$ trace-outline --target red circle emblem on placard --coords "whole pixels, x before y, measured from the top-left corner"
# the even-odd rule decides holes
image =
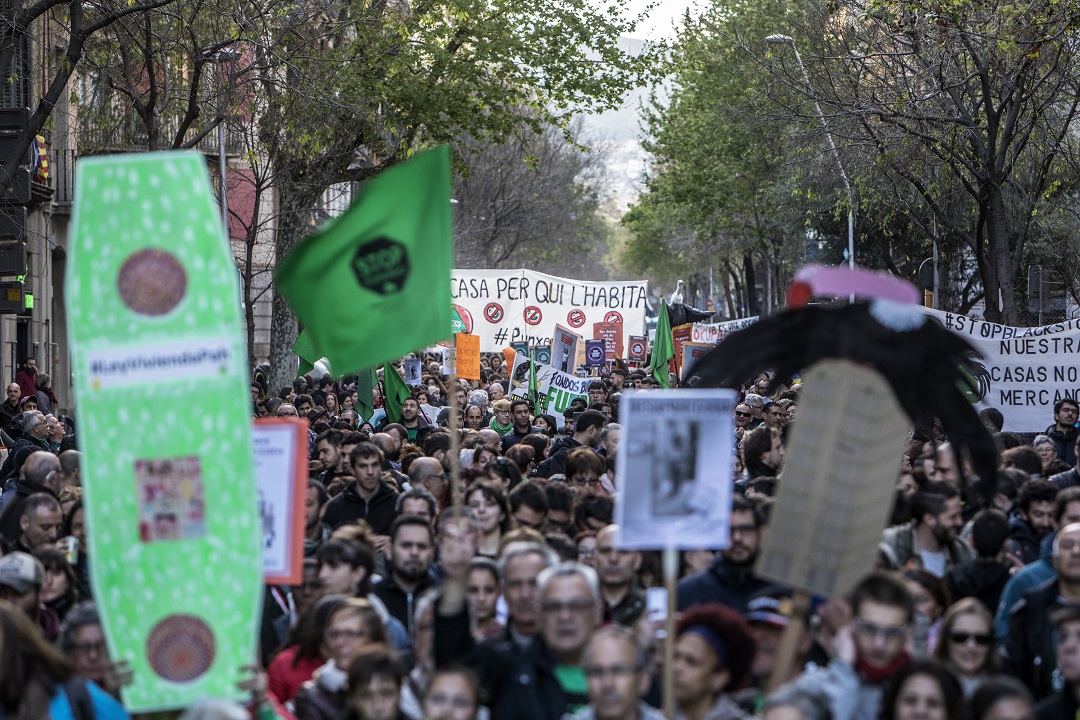
[[[486,305],[484,309],[484,316],[487,321],[494,324],[499,322],[503,319],[504,313],[502,306],[494,301]]]
[[[536,325],[540,323],[542,319],[542,312],[537,306],[529,306],[525,308],[523,315],[525,322],[530,325]]]

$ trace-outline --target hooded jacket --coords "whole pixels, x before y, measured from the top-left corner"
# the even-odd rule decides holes
[[[380,479],[379,488],[369,500],[364,500],[357,491],[355,480],[348,484],[341,494],[329,501],[322,521],[332,528],[361,519],[369,524],[376,535],[387,535],[396,516],[396,502],[398,494],[384,481]]]
[[[1027,521],[1017,514],[1010,519],[1009,527],[1010,533],[1007,549],[1008,553],[1019,560],[1023,565],[1027,565],[1038,559],[1041,540]]]

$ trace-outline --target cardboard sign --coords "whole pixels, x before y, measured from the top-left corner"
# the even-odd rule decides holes
[[[784,531],[769,533],[755,571],[761,576],[826,597],[848,592],[856,581],[874,568],[878,545],[892,506],[897,469],[910,423],[884,379],[874,371],[848,361],[829,360],[814,365],[805,376],[799,402],[798,421],[792,427],[777,497],[771,512],[770,526]]]
[[[308,462],[308,423],[306,419],[279,418],[260,418],[255,420],[252,432],[255,474],[261,523],[264,581],[268,584],[299,584],[302,580],[305,521],[305,504],[309,474]]]
[[[620,422],[624,427],[617,463],[618,491],[615,508],[615,522],[619,527],[617,547],[628,549],[658,549],[668,547],[683,549],[727,547],[729,532],[734,454],[731,443],[726,441],[734,432],[733,411],[737,401],[736,392],[727,389],[693,390],[626,391],[620,405]]]
[[[686,342],[683,342],[681,348],[682,353],[680,362],[681,372],[680,378],[687,377],[694,364],[701,358],[705,356],[714,346],[710,344]]]
[[[406,358],[402,361],[404,373],[404,380],[407,385],[414,386],[418,386],[422,384],[422,372],[423,368],[421,359],[417,358]]]
[[[593,328],[593,337],[604,341],[608,360],[614,360],[623,357],[623,323],[615,322],[606,322],[602,323],[594,323]]]
[[[648,342],[646,336],[631,336],[628,348],[628,359],[632,361],[643,362],[647,359],[647,354]]]
[[[693,323],[691,341],[697,343],[716,344],[723,340],[727,334],[740,330],[756,322],[759,316],[752,317],[716,323]]]
[[[538,364],[547,365],[551,365],[551,348],[546,346],[535,347],[535,360]]]
[[[456,371],[457,377],[475,380],[480,380],[480,340],[478,336],[459,333],[455,337],[457,354]]]
[[[557,370],[568,373],[574,373],[577,365],[579,349],[583,354],[584,350],[581,336],[574,332],[560,325],[556,325],[551,344],[551,363]]]
[[[682,377],[682,361],[683,357],[682,346],[685,343],[690,341],[692,336],[692,324],[686,324],[672,328],[672,336],[674,355],[670,364],[673,368],[672,371]]]
[[[586,365],[590,367],[601,367],[606,363],[605,340],[588,340],[585,342],[586,352]]]
[[[195,151],[104,156],[82,159],[76,169],[79,192],[74,208],[66,283],[66,301],[80,430],[94,441],[81,444],[87,530],[94,555],[91,578],[111,659],[130,663],[134,680],[121,690],[127,710],[139,712],[185,707],[202,697],[243,698],[236,686],[242,667],[256,658],[257,628],[263,600],[261,532],[253,465],[247,353],[238,279],[202,154]]]

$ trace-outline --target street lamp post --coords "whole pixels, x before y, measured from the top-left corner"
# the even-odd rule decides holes
[[[823,113],[819,102],[815,98],[814,103],[818,117],[824,128],[833,156],[846,191],[848,202],[848,262],[851,269],[855,268],[854,241],[855,213],[853,199],[853,194],[849,179],[841,162],[837,148],[826,118]],[[779,34],[773,34],[765,37],[766,43],[789,45],[793,51],[811,96],[815,97],[808,73],[802,61],[794,39],[790,36]]]
[[[222,221],[227,239],[231,239],[229,233],[227,189],[226,183],[227,161],[225,152],[224,129],[224,118],[218,124],[217,131],[218,139],[220,186],[220,202]],[[241,55],[238,51],[224,48],[217,51],[212,57],[216,72],[219,85],[224,86],[221,64],[224,61],[234,61]]]

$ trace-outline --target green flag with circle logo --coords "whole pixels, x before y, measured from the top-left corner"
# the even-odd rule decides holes
[[[348,373],[403,356],[412,350],[449,337],[452,320],[450,281],[452,250],[450,154],[447,146],[441,146],[388,169],[366,184],[345,214],[302,243],[282,261],[276,276],[276,287],[288,301],[319,352],[323,353],[337,373]]]

